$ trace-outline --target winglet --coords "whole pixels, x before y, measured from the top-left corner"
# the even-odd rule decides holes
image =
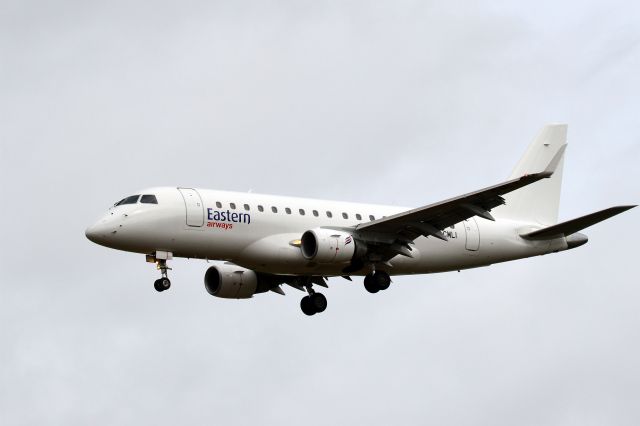
[[[568,145],[565,143],[559,148],[557,152],[549,163],[546,168],[541,174],[547,177],[552,176],[555,172],[559,164],[563,157],[565,151]]]

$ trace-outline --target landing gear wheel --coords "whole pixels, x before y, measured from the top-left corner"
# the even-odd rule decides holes
[[[159,279],[154,282],[154,287],[156,291],[161,292],[166,290],[170,288],[171,284],[169,279],[165,277]]]
[[[391,281],[390,277],[386,272],[382,271],[376,271],[372,277],[375,284],[379,290],[384,290],[388,289],[391,283]]]
[[[303,297],[300,303],[301,310],[302,310],[305,315],[311,316],[315,314],[316,312],[312,304],[312,302],[310,296],[307,296]]]
[[[380,289],[376,284],[374,280],[372,275],[366,275],[364,279],[364,286],[367,291],[371,293],[377,293]]]
[[[315,293],[310,296],[309,295],[310,299],[311,305],[316,313],[320,313],[325,311],[327,307],[327,300],[325,296],[323,294],[319,293]]]
[[[300,305],[301,309],[306,315],[311,316],[317,313],[320,313],[325,311],[327,307],[327,299],[323,294],[319,293],[313,293],[308,296],[306,296],[301,300]]]
[[[365,276],[364,281],[364,285],[366,290],[371,293],[376,293],[379,291],[388,289],[391,283],[390,277],[388,273],[384,271],[377,271],[372,273]]]

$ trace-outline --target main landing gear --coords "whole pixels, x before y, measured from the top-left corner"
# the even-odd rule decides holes
[[[303,313],[309,316],[325,311],[327,307],[327,300],[325,296],[320,293],[316,293],[309,284],[306,288],[309,295],[302,298],[300,305],[301,309]]]
[[[364,281],[364,285],[366,290],[371,293],[376,293],[379,291],[388,289],[391,283],[391,279],[388,273],[384,271],[380,270],[379,271],[375,271],[365,276]]]

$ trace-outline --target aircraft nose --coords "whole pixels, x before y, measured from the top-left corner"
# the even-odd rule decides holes
[[[109,235],[111,232],[110,227],[106,224],[104,220],[101,220],[96,223],[88,227],[85,231],[85,236],[91,241],[97,244],[103,244],[107,240]]]
[[[91,241],[95,243],[97,242],[97,239],[99,234],[97,230],[95,225],[93,225],[86,228],[85,232],[85,236]]]

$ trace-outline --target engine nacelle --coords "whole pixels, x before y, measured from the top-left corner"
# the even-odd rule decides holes
[[[306,232],[302,235],[301,242],[301,250],[304,258],[308,260],[324,264],[331,263],[346,263],[351,261],[358,251],[355,240],[352,235],[346,232],[321,228],[317,228]]]
[[[257,275],[254,271],[229,263],[221,263],[211,267],[206,271],[204,279],[205,287],[208,293],[216,297],[232,299],[241,299],[250,298],[256,293],[261,292],[258,287],[259,279]]]

